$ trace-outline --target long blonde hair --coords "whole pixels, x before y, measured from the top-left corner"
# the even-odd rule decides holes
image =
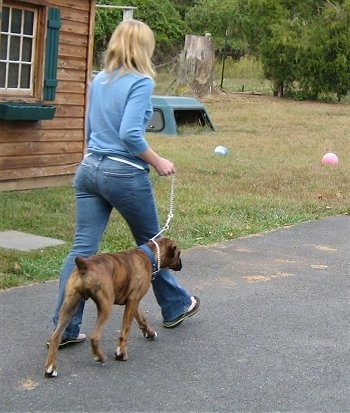
[[[109,42],[105,57],[105,61],[104,68],[107,73],[112,73],[115,69],[119,69],[121,75],[128,72],[138,72],[154,79],[155,73],[151,60],[155,46],[155,39],[154,34],[150,27],[141,21],[131,19],[123,21],[117,26],[112,35]]]

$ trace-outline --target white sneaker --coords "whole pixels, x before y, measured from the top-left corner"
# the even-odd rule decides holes
[[[86,340],[86,334],[82,333],[80,333],[77,337],[73,338],[66,338],[62,339],[59,345],[59,349],[60,349],[68,345],[70,345],[80,343]],[[47,345],[49,348],[49,342],[48,340]]]

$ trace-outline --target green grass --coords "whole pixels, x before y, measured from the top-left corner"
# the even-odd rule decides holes
[[[349,179],[350,173],[349,106],[345,104],[330,104],[310,102],[297,102],[265,96],[218,92],[202,100],[205,105],[216,129],[215,133],[195,134],[173,137],[148,134],[148,139],[152,147],[163,156],[173,160],[176,166],[174,218],[166,235],[178,240],[182,248],[186,249],[200,245],[208,245],[331,215],[350,213],[350,194]],[[16,230],[65,240],[65,245],[27,252],[2,249],[0,265],[0,288],[7,288],[28,283],[41,282],[57,278],[60,268],[73,240],[74,230],[74,199],[71,186],[64,187],[0,193],[0,206],[2,213],[0,230]],[[101,247],[101,251],[113,251],[133,247],[133,241],[126,225],[117,213],[113,213]],[[158,202],[161,224],[165,223],[169,209],[170,178],[158,177],[153,170],[151,174]],[[338,167],[321,166],[321,158],[328,151],[336,152],[341,159]],[[228,156],[214,155],[213,150],[218,145],[226,146],[229,150]],[[158,93],[166,86],[165,80],[160,77]]]

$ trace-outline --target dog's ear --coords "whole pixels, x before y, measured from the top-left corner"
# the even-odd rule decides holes
[[[177,245],[173,244],[168,250],[168,257],[171,259],[175,257],[176,255],[176,253],[178,249]]]

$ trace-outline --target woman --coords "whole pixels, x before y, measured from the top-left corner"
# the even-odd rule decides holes
[[[95,76],[90,87],[86,132],[86,154],[77,171],[74,181],[76,204],[76,230],[74,244],[67,257],[61,273],[57,306],[53,319],[56,327],[59,313],[64,299],[64,290],[66,282],[75,265],[74,260],[77,255],[87,257],[96,254],[113,208],[117,210],[127,222],[137,245],[141,245],[159,233],[160,229],[156,204],[149,176],[149,164],[153,167],[160,176],[175,174],[174,164],[169,160],[161,157],[151,149],[144,137],[146,127],[152,115],[151,95],[154,87],[154,73],[151,61],[155,45],[154,34],[146,24],[136,20],[125,20],[117,26],[110,40],[106,53],[104,70]],[[152,282],[153,290],[163,316],[163,326],[169,328],[175,327],[188,317],[196,313],[199,308],[199,299],[191,295],[179,285],[172,274],[167,270],[160,270]],[[76,314],[64,333],[61,345],[80,342],[86,339],[85,334],[80,333],[84,304],[83,300]]]

